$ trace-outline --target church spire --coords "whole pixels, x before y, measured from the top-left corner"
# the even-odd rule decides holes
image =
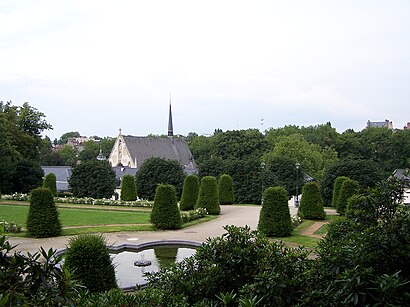
[[[171,101],[171,96],[170,94],[169,108],[169,112],[168,129],[168,137],[172,137],[173,135],[173,125],[172,118]]]

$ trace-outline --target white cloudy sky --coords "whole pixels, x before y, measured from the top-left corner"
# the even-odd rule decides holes
[[[68,131],[78,131],[83,135],[116,136],[120,127],[124,134],[141,135],[166,133],[169,93],[172,97],[175,133],[187,134],[190,130],[201,134],[212,133],[217,127],[225,130],[255,128],[281,127],[285,125],[314,125],[330,121],[340,133],[349,127],[360,131],[369,119],[375,121],[392,120],[395,127],[402,127],[410,118],[410,0],[348,0],[216,1],[172,0],[118,1],[0,0],[0,99],[18,105],[26,101],[44,113],[55,129],[46,133],[53,139]]]

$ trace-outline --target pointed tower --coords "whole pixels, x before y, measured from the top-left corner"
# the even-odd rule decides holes
[[[171,99],[170,97],[169,112],[168,129],[168,137],[173,137],[173,127],[172,116],[171,103]]]

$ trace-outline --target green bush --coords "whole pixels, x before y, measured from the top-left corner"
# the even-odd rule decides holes
[[[16,246],[12,246],[3,235],[0,239],[0,265],[1,269],[0,280],[0,306],[73,306],[73,301],[78,298],[78,294],[81,289],[77,282],[71,280],[70,274],[63,268],[61,268],[62,256],[56,256],[56,251],[52,249],[46,251],[41,247],[40,252],[24,254],[13,250]]]
[[[218,185],[219,201],[221,205],[229,205],[234,203],[235,201],[234,190],[233,185],[233,181],[231,176],[227,174],[224,174],[220,177]]]
[[[117,287],[115,273],[115,269],[107,247],[105,238],[101,235],[86,234],[71,238],[67,247],[65,255],[65,265],[71,273],[73,278],[79,281],[92,293],[106,291]]]
[[[49,174],[45,176],[44,180],[43,185],[44,188],[48,188],[52,193],[52,194],[55,198],[57,195],[56,179],[56,175],[53,173],[49,173]]]
[[[115,173],[107,161],[86,161],[73,168],[72,174],[69,180],[69,184],[73,194],[76,197],[108,198],[110,198],[114,193],[116,184],[115,181]]]
[[[220,214],[220,208],[216,177],[210,176],[206,176],[202,178],[200,188],[198,199],[195,208],[205,208],[210,215],[216,215]]]
[[[41,238],[46,237],[50,237],[59,236],[61,233],[61,224],[59,220],[58,213],[54,203],[54,199],[51,191],[47,188],[38,188],[33,190],[31,194],[30,203],[26,226],[27,226],[27,235],[31,237]]]
[[[325,219],[326,215],[323,206],[323,201],[320,192],[318,184],[315,182],[309,182],[304,185],[302,192],[302,196],[299,209],[298,214],[301,218],[313,220],[321,220]]]
[[[155,196],[154,203],[151,213],[151,221],[157,228],[162,229],[177,229],[181,227],[182,221],[180,213],[177,202],[175,187],[171,185],[158,185]]]
[[[121,196],[122,197],[120,197],[122,201],[135,201],[137,198],[136,185],[134,176],[130,175],[131,174],[127,174],[122,177]]]
[[[286,190],[282,187],[270,187],[264,191],[263,199],[264,200],[260,214],[258,226],[258,230],[263,234],[267,236],[272,236],[279,237],[290,236],[292,231],[292,222],[288,205],[288,195]]]
[[[340,193],[340,194],[338,198],[338,202],[336,205],[337,212],[341,214],[344,214],[347,207],[349,198],[353,196],[358,194],[359,192],[360,187],[358,182],[354,180],[349,179],[344,181],[343,182],[341,186]]]
[[[178,197],[179,198],[181,194],[185,175],[182,167],[178,161],[165,159],[156,157],[152,157],[145,160],[141,166],[140,170],[136,173],[135,177],[138,196],[144,199],[153,200],[155,196],[156,190],[158,184],[169,184],[175,186]]]
[[[342,185],[344,181],[350,179],[349,177],[344,176],[340,176],[335,179],[333,188],[332,197],[332,202],[331,204],[333,208],[336,208],[339,201],[340,191]]]
[[[182,194],[180,202],[180,209],[184,211],[186,211],[194,209],[196,203],[198,198],[199,190],[199,180],[197,176],[195,175],[189,175],[185,178],[184,182]]]

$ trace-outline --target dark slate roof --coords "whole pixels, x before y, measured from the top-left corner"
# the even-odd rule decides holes
[[[44,172],[45,176],[51,173],[53,173],[56,175],[56,179],[57,191],[61,192],[64,191],[68,191],[68,180],[71,176],[72,172],[72,170],[71,166],[41,166]]]
[[[186,142],[184,138],[170,138],[148,137],[123,136],[124,141],[133,160],[137,162],[138,170],[145,160],[152,157],[157,157],[166,159],[179,161],[185,169],[197,169],[197,166]]]
[[[117,188],[121,187],[122,177],[127,174],[134,176],[136,175],[137,169],[135,168],[131,168],[127,166],[115,166],[117,167],[112,167],[112,170],[115,172],[116,176],[116,186]]]

